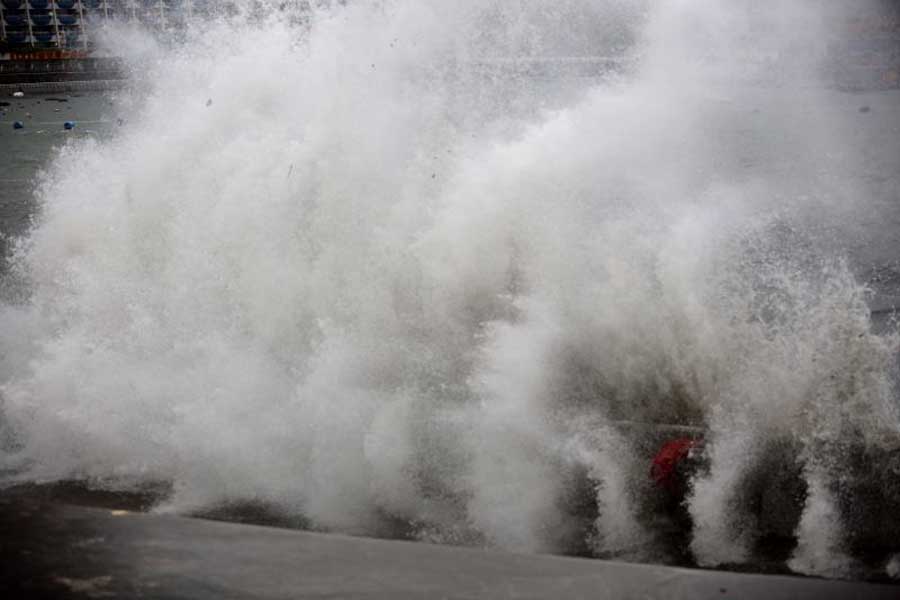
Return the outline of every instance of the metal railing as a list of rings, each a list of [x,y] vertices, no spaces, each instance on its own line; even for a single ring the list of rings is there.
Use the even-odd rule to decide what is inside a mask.
[[[114,19],[141,23],[165,30],[177,22],[183,21],[182,17],[191,17],[195,11],[195,4],[200,5],[197,0],[0,0],[0,40],[8,49],[23,48],[55,48],[59,49],[76,47],[71,41],[77,39],[77,48],[88,49],[91,25]],[[7,21],[8,16],[24,16],[23,30],[16,28],[11,29]],[[20,32],[25,35],[23,41],[10,42],[12,32]],[[52,41],[43,41],[35,34],[52,32]],[[35,17],[40,19],[45,16],[49,17],[47,24],[36,25]],[[76,17],[70,21],[67,17]]]
[[[87,49],[88,39],[84,25],[84,3],[80,0],[0,0],[0,23],[2,23],[2,40],[10,51],[20,47],[45,49],[74,48],[73,39],[78,41],[77,47]],[[24,17],[24,29],[11,28],[10,20],[15,17]],[[24,34],[23,41],[10,41],[13,33]],[[50,39],[40,40],[40,34],[51,33]],[[44,20],[46,16],[46,22],[36,24],[36,19]],[[66,23],[68,17],[75,17]]]

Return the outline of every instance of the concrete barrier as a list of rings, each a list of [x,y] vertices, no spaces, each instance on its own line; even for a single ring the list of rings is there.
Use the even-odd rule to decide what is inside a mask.
[[[101,79],[97,80],[85,80],[26,83],[0,85],[0,97],[7,97],[20,90],[27,95],[63,93],[95,91],[106,91],[124,88],[128,82],[121,79]]]
[[[418,598],[521,599],[556,598],[700,600],[709,599],[823,600],[840,598],[895,599],[900,597],[900,586],[830,581],[797,577],[733,573],[549,556],[514,554],[495,551],[333,535],[107,509],[86,508],[45,502],[22,496],[0,498],[0,596],[7,598],[175,598],[186,599],[391,598]]]

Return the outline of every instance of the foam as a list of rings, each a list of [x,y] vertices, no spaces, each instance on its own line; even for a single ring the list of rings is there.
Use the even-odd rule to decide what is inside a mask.
[[[767,72],[746,56],[785,48],[790,27],[753,43],[741,23],[783,23],[781,10],[683,0],[648,5],[619,2],[526,2],[516,8],[474,1],[457,6],[418,0],[322,8],[299,30],[276,18],[256,24],[222,18],[194,45],[133,42],[136,88],[116,100],[129,121],[111,140],[73,142],[55,159],[38,191],[40,214],[14,258],[14,273],[27,283],[28,299],[1,310],[0,389],[10,444],[4,460],[24,479],[92,478],[112,486],[164,480],[174,486],[165,508],[181,512],[237,500],[263,500],[307,517],[317,527],[376,534],[387,521],[405,523],[419,538],[532,551],[568,552],[579,537],[601,556],[653,557],[652,536],[637,519],[635,480],[646,470],[612,420],[698,421],[710,428],[711,470],[696,482],[688,505],[697,527],[691,547],[700,564],[748,561],[754,530],[734,507],[742,473],[753,467],[763,441],[787,435],[808,449],[818,477],[833,477],[827,443],[845,416],[867,445],[884,446],[899,431],[892,376],[898,338],[870,333],[865,290],[818,228],[851,200],[862,211],[867,199],[857,189],[832,185],[848,162],[834,158],[842,124],[818,87],[746,85]],[[519,76],[489,77],[475,65],[481,58],[614,51],[634,58],[635,70],[607,83],[540,83]],[[841,575],[830,554],[841,529],[823,494],[813,493],[799,525],[798,571]],[[585,473],[599,510],[587,529],[560,507],[576,471]],[[578,16],[587,24],[577,36],[566,29]]]

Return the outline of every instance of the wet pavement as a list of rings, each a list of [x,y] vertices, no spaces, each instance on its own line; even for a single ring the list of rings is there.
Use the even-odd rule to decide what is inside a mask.
[[[265,598],[545,598],[738,599],[742,598],[793,599],[865,598],[874,600],[900,597],[900,587],[791,577],[751,575],[548,556],[525,555],[407,542],[376,540],[133,512],[114,508],[90,508],[61,504],[23,493],[0,497],[0,596],[7,598],[177,598],[189,599]]]

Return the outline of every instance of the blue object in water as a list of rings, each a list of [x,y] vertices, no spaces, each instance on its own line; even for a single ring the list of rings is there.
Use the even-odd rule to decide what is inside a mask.
[[[13,124],[13,128],[16,129],[23,129],[24,127],[24,123],[21,121],[15,121]]]
[[[67,130],[71,130],[75,128],[75,122],[71,121],[65,121],[64,124],[64,129]]]

